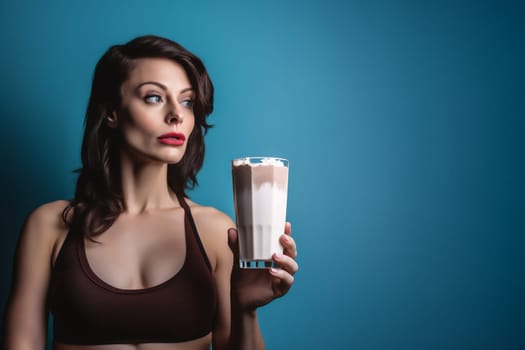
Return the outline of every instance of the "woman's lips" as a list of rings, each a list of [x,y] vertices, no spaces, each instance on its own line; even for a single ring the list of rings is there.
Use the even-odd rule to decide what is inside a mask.
[[[186,139],[184,134],[175,132],[171,132],[162,135],[158,137],[159,142],[167,145],[178,146],[183,145]]]

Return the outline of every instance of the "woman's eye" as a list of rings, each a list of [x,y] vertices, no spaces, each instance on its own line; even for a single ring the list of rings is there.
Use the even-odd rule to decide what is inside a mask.
[[[160,103],[164,100],[162,100],[162,96],[155,94],[149,94],[144,97],[144,101],[149,104],[155,104]]]
[[[182,101],[182,105],[187,108],[192,108],[193,106],[193,100],[191,99],[186,99]]]

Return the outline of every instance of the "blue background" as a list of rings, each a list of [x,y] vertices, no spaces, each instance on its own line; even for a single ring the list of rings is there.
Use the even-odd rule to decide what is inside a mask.
[[[525,349],[525,50],[525,7],[523,1],[230,1],[32,1],[3,1],[0,6],[1,53],[0,58],[1,231],[0,240],[1,305],[5,307],[17,235],[28,212],[44,202],[73,196],[75,178],[72,170],[80,166],[79,153],[83,119],[94,65],[108,46],[147,33],[169,36],[203,58],[216,87],[216,109],[209,121],[217,125],[207,136],[207,159],[199,177],[201,186],[190,195],[196,201],[215,206],[233,216],[229,159],[247,155],[274,155],[290,158],[289,217],[298,243],[300,270],[290,294],[259,311],[268,349]]]

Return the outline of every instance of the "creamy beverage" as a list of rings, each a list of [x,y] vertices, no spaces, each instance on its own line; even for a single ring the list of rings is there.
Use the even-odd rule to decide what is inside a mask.
[[[273,267],[272,255],[278,252],[282,253],[283,248],[278,239],[284,232],[286,215],[288,177],[288,161],[284,159],[268,157],[251,157],[232,160],[232,171],[235,211],[237,226],[239,231],[240,265],[244,268],[264,268]]]

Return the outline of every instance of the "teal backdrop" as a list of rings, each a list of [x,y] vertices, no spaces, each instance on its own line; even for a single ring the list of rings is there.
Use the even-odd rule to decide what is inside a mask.
[[[0,125],[1,165],[0,306],[5,309],[17,236],[27,214],[41,203],[73,196],[84,115],[94,64],[109,46],[149,32],[177,40],[204,60],[216,87],[216,108],[209,121],[216,125],[207,135],[207,159],[199,177],[200,187],[191,193],[193,200],[216,207],[233,216],[229,159],[249,155],[271,155],[290,158],[289,216],[299,248],[300,271],[289,295],[258,311],[268,349],[525,349],[525,6],[523,1],[334,1],[226,1],[53,1],[21,0],[0,3]]]

